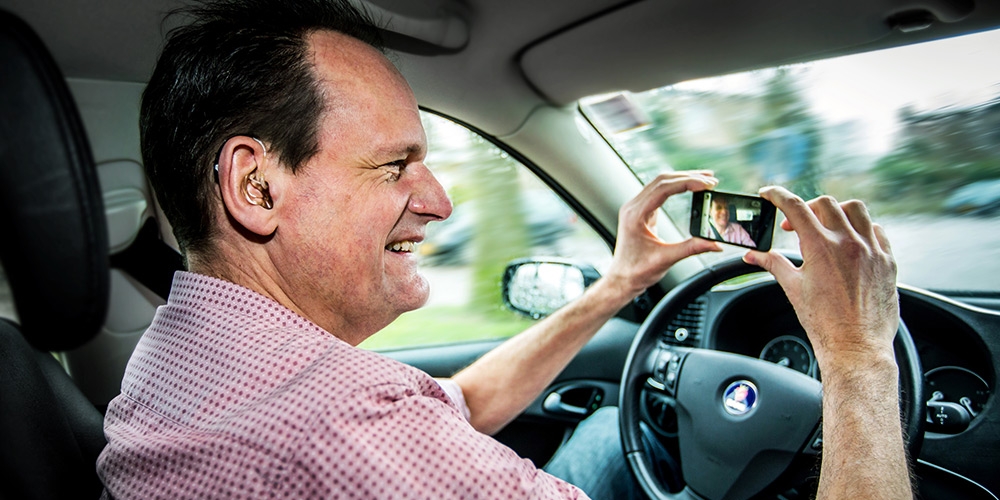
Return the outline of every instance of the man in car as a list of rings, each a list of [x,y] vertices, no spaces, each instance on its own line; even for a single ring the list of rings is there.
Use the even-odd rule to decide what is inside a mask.
[[[413,252],[429,223],[447,218],[452,205],[424,162],[426,142],[415,98],[400,74],[378,48],[377,31],[345,1],[232,0],[193,10],[194,22],[171,34],[143,97],[140,122],[144,165],[186,258],[188,272],[176,274],[170,296],[134,351],[119,395],[108,408],[105,426],[108,444],[97,466],[109,495],[118,498],[310,497],[411,498],[580,498],[581,490],[540,470],[489,436],[522,412],[609,318],[664,275],[671,265],[688,256],[719,248],[700,238],[665,244],[652,229],[653,215],[671,194],[713,188],[718,182],[707,172],[662,174],[621,208],[615,256],[605,275],[579,298],[445,381],[355,346],[405,312],[423,305],[429,286],[418,272]],[[893,260],[881,228],[872,224],[862,204],[821,198],[808,204],[779,188],[763,193],[788,215],[787,228],[799,232],[806,263],[798,269],[778,254],[749,253],[746,259],[775,273],[813,340],[824,376],[826,423],[821,494],[900,497],[910,491],[900,430],[891,339],[897,323]],[[599,481],[606,471],[596,469],[589,479]]]
[[[713,197],[710,210],[710,223],[708,227],[712,234],[706,235],[715,239],[745,246],[756,249],[756,245],[747,231],[738,223],[730,221],[730,213],[728,205],[726,201]]]

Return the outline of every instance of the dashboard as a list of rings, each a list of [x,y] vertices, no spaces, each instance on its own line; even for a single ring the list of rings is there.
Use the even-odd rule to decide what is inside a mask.
[[[984,299],[979,307],[919,289],[900,286],[901,318],[911,333],[920,359],[927,410],[924,439],[919,459],[922,469],[933,468],[936,474],[943,470],[958,480],[974,482],[995,494],[1000,491],[1000,478],[996,473],[1000,464],[1000,410],[995,397],[1000,365],[1000,300]],[[718,285],[688,305],[670,321],[663,335],[663,342],[725,351],[763,359],[822,380],[811,345],[787,298],[769,275],[752,275]]]

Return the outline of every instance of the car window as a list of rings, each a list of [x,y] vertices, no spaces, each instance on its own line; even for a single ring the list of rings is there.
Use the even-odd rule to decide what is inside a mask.
[[[718,189],[754,193],[763,185],[781,184],[806,198],[828,193],[840,200],[862,199],[889,234],[902,283],[943,291],[1000,291],[1000,139],[1000,30],[898,48],[682,83],[644,92],[596,96],[581,101],[581,109],[644,182],[667,165],[678,170],[709,168],[722,180]],[[687,229],[690,197],[678,197],[666,205],[668,213],[682,231]],[[774,242],[778,248],[799,249],[793,234],[778,230]]]
[[[405,314],[360,345],[370,349],[386,349],[509,337],[530,325],[533,321],[506,310],[502,305],[500,282],[506,264],[515,259],[532,256],[557,257],[580,260],[603,270],[612,257],[609,247],[557,194],[526,167],[478,134],[456,123],[425,111],[422,115],[428,138],[429,152],[426,163],[447,191],[454,205],[450,219],[428,225],[426,240],[418,247],[422,273],[430,283],[430,298],[423,308]]]

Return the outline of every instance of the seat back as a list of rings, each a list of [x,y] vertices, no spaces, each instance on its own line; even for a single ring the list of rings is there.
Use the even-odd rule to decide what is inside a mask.
[[[20,325],[0,319],[0,498],[96,498],[101,492],[95,468],[96,458],[104,445],[101,414],[82,395],[50,352],[75,348],[88,340],[101,328],[107,307],[109,282],[107,230],[93,160],[78,112],[54,61],[33,31],[17,17],[0,10],[0,158],[0,211],[4,216],[3,234],[0,238],[0,260],[7,276]]]

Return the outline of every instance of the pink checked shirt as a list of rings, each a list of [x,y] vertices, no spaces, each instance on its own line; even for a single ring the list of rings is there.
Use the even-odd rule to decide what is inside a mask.
[[[250,290],[222,280],[180,272],[175,277],[168,303],[160,308],[130,360],[120,395],[111,402],[104,424],[108,443],[97,464],[108,495],[117,498],[431,498],[584,498],[578,489],[535,468],[532,463],[488,436],[475,431],[467,421],[460,390],[449,397],[438,382],[425,373],[375,353],[354,348],[277,303]]]

